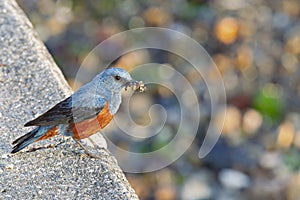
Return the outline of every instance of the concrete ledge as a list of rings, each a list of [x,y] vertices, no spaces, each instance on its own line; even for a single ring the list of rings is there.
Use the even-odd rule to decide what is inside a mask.
[[[129,184],[113,156],[105,148],[98,151],[103,159],[93,159],[85,156],[83,151],[70,139],[55,148],[43,148],[64,141],[62,137],[57,137],[49,141],[43,141],[35,144],[35,147],[42,147],[40,150],[26,153],[21,153],[13,155],[9,154],[11,148],[10,143],[17,137],[26,133],[31,128],[23,128],[24,123],[42,113],[71,93],[71,91],[64,78],[43,44],[38,38],[31,24],[14,0],[2,0],[0,4],[0,116],[0,199],[125,199],[139,199]]]

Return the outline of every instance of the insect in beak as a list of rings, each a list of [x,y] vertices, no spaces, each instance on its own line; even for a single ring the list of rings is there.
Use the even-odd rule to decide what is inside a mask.
[[[140,92],[144,92],[146,89],[146,87],[142,81],[137,81],[133,80],[129,82],[128,82],[124,85],[125,89],[126,92],[127,90],[127,88],[130,87],[133,89],[131,90],[138,90]]]

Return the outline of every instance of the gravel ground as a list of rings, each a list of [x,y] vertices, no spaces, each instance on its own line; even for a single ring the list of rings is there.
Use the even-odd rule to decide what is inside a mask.
[[[16,3],[11,0],[0,1],[0,117],[0,199],[138,199],[118,165],[115,158],[104,148],[98,151],[102,159],[93,159],[86,156],[82,150],[70,139],[59,137],[37,143],[31,146],[38,149],[13,155],[9,154],[11,147],[10,143],[17,137],[24,134],[31,129],[22,127],[25,122],[36,117],[67,96],[72,93],[60,71],[33,29],[31,24]],[[61,142],[59,146],[50,148]]]

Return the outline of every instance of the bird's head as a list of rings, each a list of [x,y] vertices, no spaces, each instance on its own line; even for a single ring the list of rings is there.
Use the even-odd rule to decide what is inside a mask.
[[[112,91],[116,92],[120,92],[123,88],[131,87],[135,87],[135,89],[139,88],[141,92],[141,86],[142,88],[144,87],[142,83],[132,79],[132,78],[129,73],[125,70],[120,68],[110,68],[103,71],[103,72],[98,75],[101,80],[102,83],[106,85],[106,87]]]

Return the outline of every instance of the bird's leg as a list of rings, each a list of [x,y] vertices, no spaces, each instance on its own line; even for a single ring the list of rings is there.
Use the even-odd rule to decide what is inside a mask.
[[[82,148],[83,148],[87,155],[93,158],[101,158],[97,156],[90,152],[84,145],[80,143],[81,142],[76,139],[72,137],[77,144]]]

